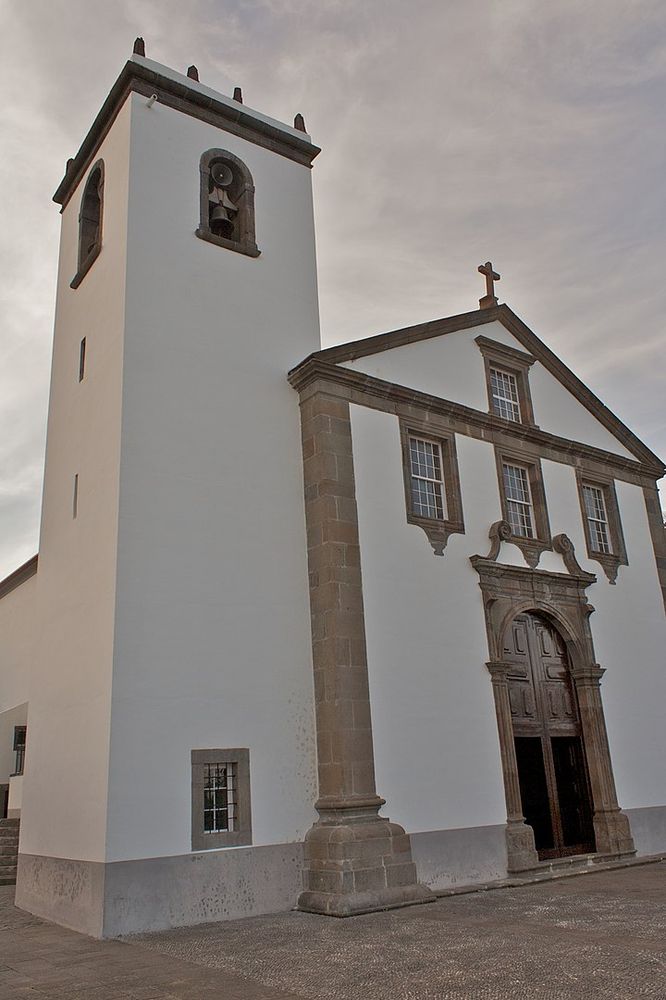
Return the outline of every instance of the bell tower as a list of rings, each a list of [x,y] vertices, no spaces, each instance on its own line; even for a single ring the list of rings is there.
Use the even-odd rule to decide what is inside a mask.
[[[292,906],[299,892],[303,838],[313,822],[316,775],[307,563],[298,400],[285,377],[291,367],[320,347],[311,182],[311,164],[318,152],[297,116],[297,128],[282,124],[201,83],[193,66],[185,76],[148,59],[137,44],[56,191],[62,223],[37,596],[43,612],[30,701],[31,748],[24,784],[17,904],[37,914],[99,936]],[[222,814],[197,805],[206,766],[227,775],[227,839],[205,838]],[[205,848],[233,844],[235,852]]]

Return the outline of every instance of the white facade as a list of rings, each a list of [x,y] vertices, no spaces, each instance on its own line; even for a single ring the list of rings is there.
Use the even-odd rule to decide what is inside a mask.
[[[315,246],[309,161],[317,151],[302,132],[279,124],[137,55],[123,72],[131,91],[114,90],[61,187],[64,199],[42,522],[38,571],[1,599],[0,786],[8,776],[10,731],[28,721],[28,749],[23,787],[15,780],[11,808],[22,815],[17,903],[34,912],[98,936],[282,909],[297,902],[305,836],[316,820],[317,756],[308,561],[299,399],[285,376],[319,348]],[[437,557],[424,531],[407,520],[399,418],[367,396],[353,397],[350,414],[376,783],[392,821],[408,832],[419,879],[433,887],[505,877],[507,810],[482,595],[470,557],[487,553],[489,527],[503,517],[493,440],[458,429],[455,435],[464,524]],[[541,462],[551,535],[567,534],[582,568],[598,577],[588,590],[595,653],[606,674],[601,688],[619,803],[631,815],[638,853],[666,852],[666,790],[663,776],[666,624],[637,454],[539,359],[528,372],[536,426],[547,435],[608,455],[628,557],[613,586],[586,550],[574,459],[545,443]],[[479,324],[335,363],[336,378],[358,373],[487,415],[489,398],[477,335],[522,352],[525,345],[501,322]],[[192,750],[249,748],[252,845],[193,852]],[[254,182],[257,258],[199,239],[200,159],[210,149],[223,149],[244,163]],[[86,180],[100,159],[104,164],[102,248],[76,289],[70,285],[77,268],[81,198]],[[547,545],[538,569],[565,575],[563,557]],[[507,566],[526,567],[522,549],[505,541],[498,560]],[[79,381],[80,344],[86,338],[85,373]]]

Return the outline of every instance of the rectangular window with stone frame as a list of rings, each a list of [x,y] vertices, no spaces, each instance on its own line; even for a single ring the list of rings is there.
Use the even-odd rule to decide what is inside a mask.
[[[511,422],[535,426],[534,416],[529,383],[529,369],[535,361],[534,357],[524,352],[482,336],[477,336],[475,341],[481,352],[484,360],[489,412]]]
[[[455,441],[455,436],[443,428],[420,422],[401,420],[400,425],[407,518],[408,523],[419,525],[426,534],[436,554],[442,554],[451,533],[464,533],[464,527]]]
[[[540,553],[551,546],[551,538],[541,466],[539,458],[528,453],[508,451],[497,448],[496,458],[503,518],[510,525],[512,533],[511,541],[521,549],[529,565],[537,565]]]
[[[577,484],[588,557],[600,563],[610,582],[615,583],[619,566],[627,564],[627,557],[614,482],[612,478],[594,473],[590,475],[583,471],[577,469]]]
[[[191,750],[192,788],[192,850],[201,850],[248,845],[252,843],[249,759],[249,750],[245,748],[199,750]]]

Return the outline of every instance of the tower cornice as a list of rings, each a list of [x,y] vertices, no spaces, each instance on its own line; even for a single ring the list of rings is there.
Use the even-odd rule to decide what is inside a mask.
[[[64,208],[95,156],[100,145],[130,93],[134,92],[150,98],[155,95],[155,102],[204,121],[303,165],[310,167],[320,148],[313,144],[307,134],[262,114],[205,86],[192,78],[179,74],[167,67],[135,54],[125,65],[114,84],[74,158],[68,161],[67,170],[52,199]]]

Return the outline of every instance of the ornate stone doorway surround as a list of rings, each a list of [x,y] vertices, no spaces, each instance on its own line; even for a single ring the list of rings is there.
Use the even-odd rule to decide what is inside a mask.
[[[576,559],[573,545],[565,534],[553,537],[552,548],[563,557],[567,573],[560,573],[498,563],[502,542],[511,540],[511,527],[506,521],[498,521],[490,528],[491,548],[487,556],[472,556],[471,561],[478,574],[483,598],[489,653],[488,668],[492,681],[499,736],[507,813],[506,839],[509,872],[518,872],[540,867],[532,829],[525,821],[522,808],[509,695],[508,674],[512,665],[502,659],[505,633],[516,616],[527,611],[539,612],[550,620],[560,634],[566,646],[575,693],[577,698],[590,782],[597,853],[604,856],[620,857],[635,854],[628,818],[619,807],[612,769],[600,687],[604,669],[596,662],[589,619],[594,609],[588,602],[586,590],[597,578],[582,569]]]

